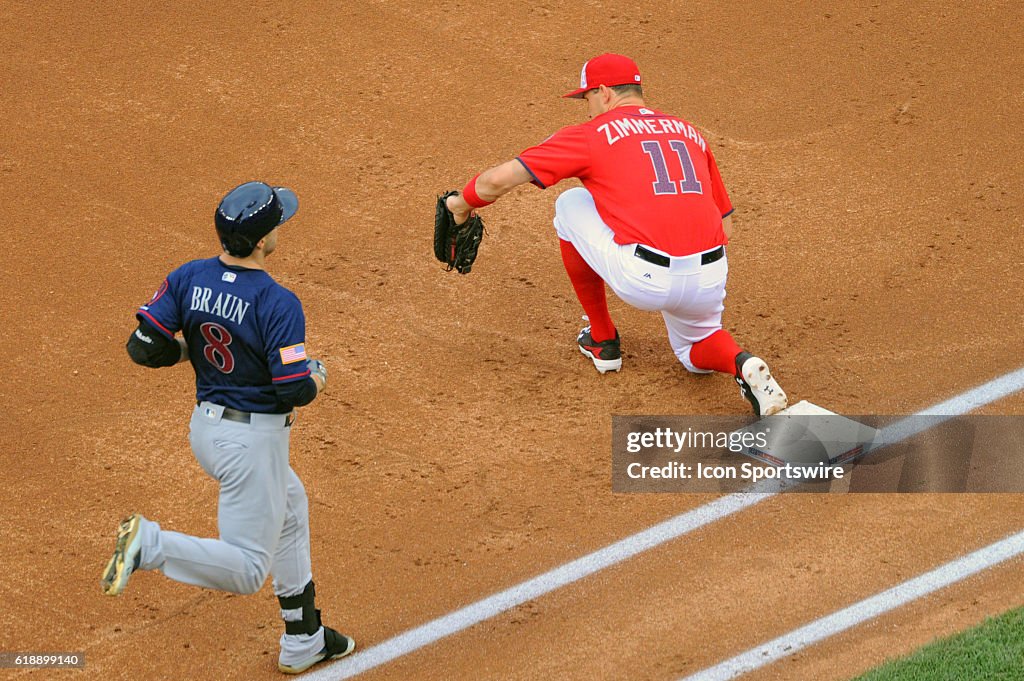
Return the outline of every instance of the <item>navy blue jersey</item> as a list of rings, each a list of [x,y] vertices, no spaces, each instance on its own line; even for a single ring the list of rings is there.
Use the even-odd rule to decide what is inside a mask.
[[[278,402],[274,385],[306,379],[309,375],[304,344],[305,318],[300,301],[292,292],[277,283],[266,271],[228,266],[215,257],[186,263],[171,273],[150,301],[138,310],[137,319],[147,321],[170,339],[180,330],[188,344],[190,360],[196,374],[197,399],[248,412],[283,413],[291,409]]]

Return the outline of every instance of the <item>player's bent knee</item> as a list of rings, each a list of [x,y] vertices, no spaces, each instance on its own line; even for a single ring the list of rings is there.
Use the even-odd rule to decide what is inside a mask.
[[[237,583],[237,593],[244,595],[250,595],[258,592],[266,581],[270,571],[270,563],[269,558],[260,557],[248,557],[248,569],[244,575],[241,575]]]
[[[587,189],[580,187],[575,187],[564,191],[555,201],[555,216],[553,222],[556,232],[559,238],[566,241],[574,241],[569,225],[576,224],[582,219],[582,212],[588,209],[596,211],[592,197]]]
[[[238,585],[239,587],[236,592],[240,595],[249,595],[257,593],[261,589],[267,578],[267,573],[257,574],[259,573],[249,573],[242,578]]]
[[[555,206],[556,217],[560,215],[564,215],[589,204],[593,206],[593,198],[587,189],[580,187],[569,188],[556,199]]]
[[[714,371],[709,369],[704,369],[696,367],[692,362],[690,358],[691,349],[693,348],[692,344],[680,349],[674,349],[676,356],[689,373],[704,374],[714,373]]]

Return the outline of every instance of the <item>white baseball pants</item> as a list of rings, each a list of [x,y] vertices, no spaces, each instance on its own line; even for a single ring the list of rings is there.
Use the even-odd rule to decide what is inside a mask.
[[[636,244],[622,245],[615,243],[614,234],[600,217],[591,194],[585,188],[571,188],[556,199],[554,225],[559,238],[571,242],[586,262],[622,300],[639,309],[660,311],[665,321],[671,346],[676,356],[688,371],[696,373],[712,373],[696,367],[690,362],[690,350],[693,344],[706,338],[721,328],[728,268],[726,257],[702,266],[700,254],[672,258],[668,268],[654,264],[635,256]],[[661,255],[669,255],[644,244],[645,248]]]

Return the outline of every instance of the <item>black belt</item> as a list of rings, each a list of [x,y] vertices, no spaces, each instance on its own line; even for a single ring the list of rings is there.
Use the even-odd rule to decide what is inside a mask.
[[[635,249],[635,256],[648,262],[663,267],[669,267],[671,262],[670,257],[652,251],[642,245],[638,244]],[[717,261],[725,255],[724,247],[720,246],[718,248],[701,254],[701,265],[706,265]]]
[[[221,419],[247,424],[251,423],[251,413],[233,409],[233,408],[224,407]],[[289,413],[285,421],[285,427],[290,427],[294,421],[294,413]]]
[[[251,422],[251,413],[225,407],[222,414],[222,419],[243,423],[247,424]]]

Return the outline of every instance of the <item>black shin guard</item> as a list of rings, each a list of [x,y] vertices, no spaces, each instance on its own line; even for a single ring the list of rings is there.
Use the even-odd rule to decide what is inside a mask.
[[[286,597],[278,597],[280,608],[284,610],[294,610],[302,608],[302,619],[293,621],[285,621],[286,634],[292,635],[299,634],[311,635],[316,633],[321,625],[319,610],[315,609],[315,589],[314,582],[310,581],[300,595]]]

